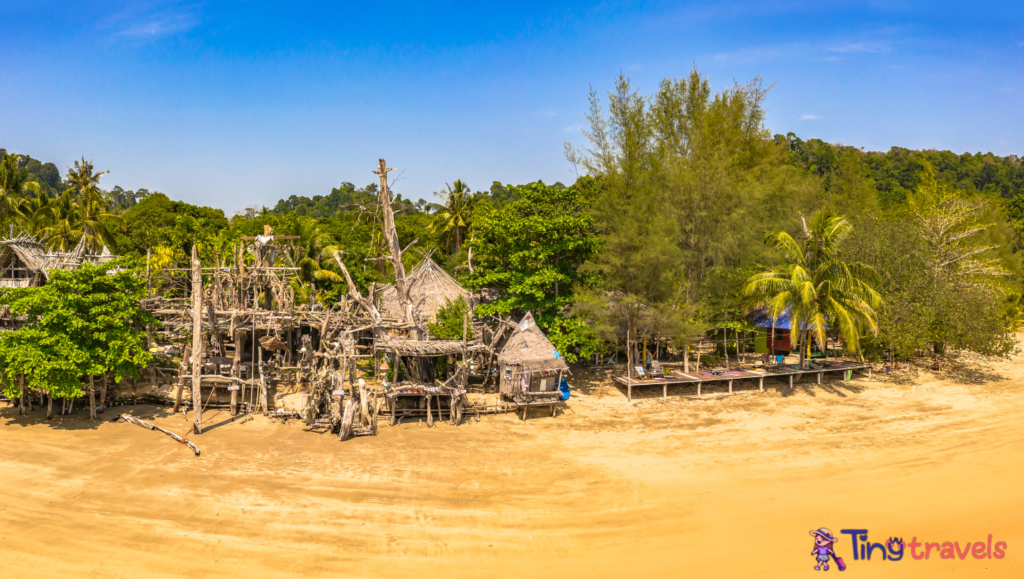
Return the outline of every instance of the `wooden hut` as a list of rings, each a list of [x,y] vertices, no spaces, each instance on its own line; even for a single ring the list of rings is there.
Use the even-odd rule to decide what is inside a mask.
[[[558,390],[562,377],[568,373],[568,366],[565,361],[528,315],[506,342],[498,358],[501,394],[523,409],[523,420],[529,407],[550,407],[553,416],[559,399]]]
[[[422,323],[436,322],[438,310],[461,296],[471,308],[475,301],[473,295],[463,287],[428,256],[423,259],[406,277],[406,282],[409,286],[409,295],[418,320]],[[402,319],[406,317],[401,310],[396,288],[391,284],[383,288],[380,293],[381,306],[380,311],[385,318]]]
[[[29,236],[20,236],[13,238],[0,240],[0,288],[37,287],[45,284],[51,271],[75,269],[83,263],[104,263],[114,258],[105,247],[100,256],[87,251],[86,240],[84,235],[72,252],[50,252],[41,241]]]

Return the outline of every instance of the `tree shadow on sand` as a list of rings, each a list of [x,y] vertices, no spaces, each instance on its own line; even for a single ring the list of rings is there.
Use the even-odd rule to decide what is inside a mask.
[[[114,406],[106,408],[104,412],[98,414],[96,419],[90,419],[87,408],[78,408],[65,415],[60,415],[60,405],[54,402],[54,416],[48,420],[46,416],[46,406],[34,405],[32,410],[26,415],[19,415],[18,407],[10,406],[0,409],[0,421],[6,426],[15,425],[25,427],[44,425],[61,430],[76,431],[96,429],[102,423],[114,420],[121,414],[128,413],[143,420],[150,420],[167,418],[173,415],[170,408],[149,404]]]

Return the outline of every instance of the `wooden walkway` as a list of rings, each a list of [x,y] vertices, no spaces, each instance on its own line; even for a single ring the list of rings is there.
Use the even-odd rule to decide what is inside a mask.
[[[702,384],[728,382],[729,394],[733,389],[733,381],[738,380],[759,380],[759,388],[764,391],[764,378],[781,378],[788,377],[790,388],[794,386],[794,377],[809,374],[817,375],[817,383],[821,384],[823,373],[830,372],[866,371],[870,378],[872,365],[856,362],[838,360],[817,364],[815,368],[803,370],[784,365],[767,369],[740,369],[729,371],[723,371],[719,374],[699,373],[684,373],[680,370],[674,370],[663,378],[632,379],[624,376],[616,376],[613,380],[627,388],[627,400],[632,399],[632,389],[636,387],[650,387],[661,386],[663,390],[663,397],[667,397],[668,386],[693,384],[697,385],[697,396],[701,395]]]

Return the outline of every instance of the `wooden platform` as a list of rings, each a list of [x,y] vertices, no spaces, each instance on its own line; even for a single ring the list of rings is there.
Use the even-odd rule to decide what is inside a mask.
[[[838,360],[827,362],[817,362],[818,367],[804,370],[796,369],[786,365],[774,367],[765,370],[746,368],[723,372],[719,375],[699,375],[693,372],[685,373],[679,370],[674,370],[663,378],[631,379],[624,376],[616,376],[613,380],[627,388],[627,399],[631,400],[633,387],[654,387],[659,386],[663,388],[663,396],[667,398],[667,390],[669,385],[697,385],[697,396],[701,395],[702,384],[728,382],[729,392],[732,393],[733,382],[737,380],[759,380],[759,388],[763,391],[765,378],[788,378],[790,387],[794,385],[794,377],[807,374],[817,375],[817,381],[820,385],[824,373],[830,372],[865,371],[871,376],[871,365],[857,362]]]

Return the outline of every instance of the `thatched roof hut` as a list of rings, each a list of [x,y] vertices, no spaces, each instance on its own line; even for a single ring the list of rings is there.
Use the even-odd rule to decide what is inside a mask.
[[[15,238],[0,240],[0,288],[9,287],[32,287],[44,284],[49,277],[50,272],[56,270],[67,270],[76,268],[84,262],[105,262],[115,259],[105,247],[101,256],[87,252],[86,239],[84,235],[72,252],[50,252],[43,243],[33,237],[23,235]]]
[[[419,320],[424,323],[436,322],[438,310],[461,296],[473,308],[474,302],[472,294],[463,287],[428,256],[407,274],[406,278],[409,288],[411,302]],[[398,298],[397,289],[392,285],[387,285],[380,292],[381,305],[380,312],[385,317],[400,319],[404,317]]]
[[[550,393],[556,391],[563,373],[569,369],[564,359],[536,325],[531,325],[524,330],[517,329],[508,339],[498,357],[499,371],[501,376],[500,385],[501,393],[516,399],[535,393]]]

